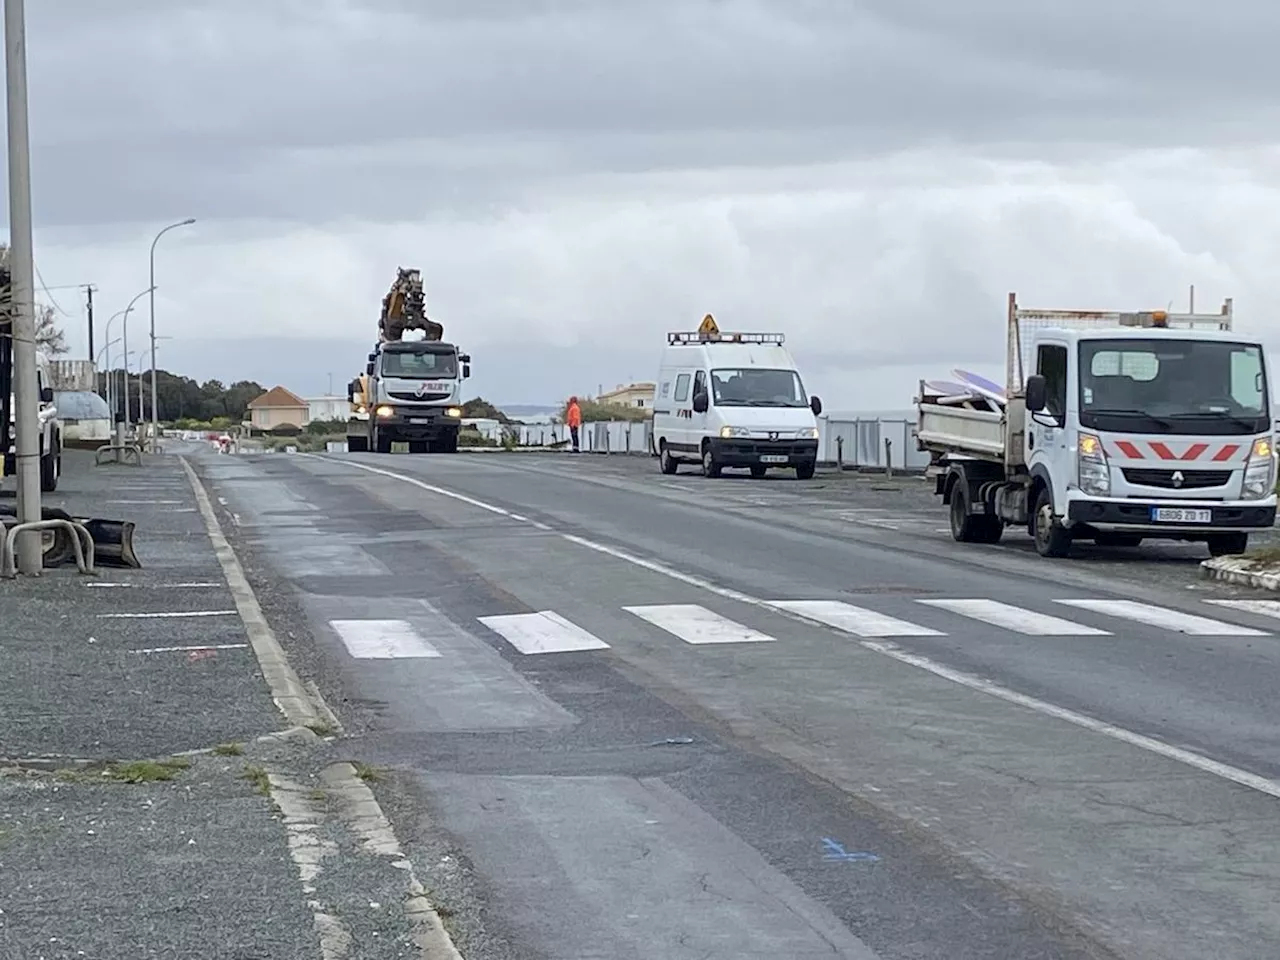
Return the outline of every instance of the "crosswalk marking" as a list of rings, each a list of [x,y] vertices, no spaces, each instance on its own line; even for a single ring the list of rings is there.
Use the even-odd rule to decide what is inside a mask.
[[[1109,632],[1053,616],[988,599],[924,599],[916,602],[948,611],[1022,634],[1048,636],[1109,636]]]
[[[1134,621],[1148,625],[1190,635],[1221,636],[1266,636],[1266,632],[1170,609],[1128,600],[1067,599],[1054,601],[1061,604]]]
[[[1280,619],[1280,601],[1272,600],[1207,600],[1205,602],[1243,612]]]
[[[724,617],[697,604],[674,604],[670,605],[626,606],[622,609],[639,617],[672,634],[687,643],[696,645],[753,642],[771,642],[774,638]]]
[[[522,654],[533,654],[608,649],[608,645],[590,633],[552,611],[543,611],[534,613],[480,617],[478,621],[501,636]]]
[[[409,622],[402,620],[333,620],[329,623],[343,642],[351,656],[358,659],[397,659],[438,658],[442,655],[413,628]]]
[[[920,636],[944,636],[941,632],[840,601],[818,600],[770,600],[767,605],[815,620],[842,631],[861,637],[874,638]]]

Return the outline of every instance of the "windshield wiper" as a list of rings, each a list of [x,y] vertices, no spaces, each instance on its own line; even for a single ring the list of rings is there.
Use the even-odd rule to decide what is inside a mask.
[[[1166,418],[1154,415],[1139,409],[1091,409],[1086,411],[1090,416],[1105,415],[1136,416],[1143,417],[1167,429],[1172,428],[1172,423]]]
[[[1220,410],[1221,411],[1190,412],[1169,415],[1171,419],[1209,418],[1218,419],[1226,419],[1246,429],[1256,430],[1258,421],[1264,419],[1261,414],[1255,417],[1247,417]]]

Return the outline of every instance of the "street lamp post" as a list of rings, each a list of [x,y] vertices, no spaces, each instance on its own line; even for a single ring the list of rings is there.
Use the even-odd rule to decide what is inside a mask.
[[[142,375],[142,356],[139,354],[139,382],[138,387],[139,421],[140,426],[147,422],[144,412],[144,387]],[[152,362],[155,363],[155,340],[172,339],[171,337],[158,337],[153,339],[152,344]],[[153,452],[155,451],[154,442],[156,438],[153,416],[153,431],[152,435],[153,445]],[[153,392],[153,415],[154,413],[155,395]]]
[[[152,447],[153,453],[158,443],[157,380],[156,375],[156,341],[154,299],[155,281],[155,251],[157,243],[164,234],[179,227],[190,225],[196,222],[194,218],[188,218],[182,221],[171,224],[158,232],[151,244],[149,261],[150,271],[150,347],[151,357]]]
[[[122,350],[127,358],[128,352],[127,332],[128,316],[137,301],[144,295],[153,294],[155,287],[153,286],[135,295],[122,313],[123,318],[122,333]],[[128,388],[128,371],[126,362],[124,369],[123,386],[124,412],[124,420],[126,427],[131,425],[130,412],[130,400]],[[142,411],[140,402],[139,413],[139,418],[142,419]],[[138,374],[141,378],[141,369]]]

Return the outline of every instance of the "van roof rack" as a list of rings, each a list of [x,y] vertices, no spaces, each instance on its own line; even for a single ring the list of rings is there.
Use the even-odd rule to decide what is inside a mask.
[[[707,333],[699,331],[692,332],[674,332],[668,333],[668,344],[673,345],[694,345],[710,343],[753,343],[782,345],[786,339],[782,333]]]

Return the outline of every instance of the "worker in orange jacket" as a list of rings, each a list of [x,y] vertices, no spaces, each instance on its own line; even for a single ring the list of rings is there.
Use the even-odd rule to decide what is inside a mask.
[[[580,407],[576,396],[571,396],[569,401],[566,413],[566,422],[569,428],[572,442],[572,452],[579,452],[579,433],[582,420]]]

